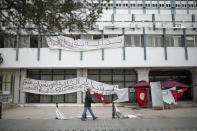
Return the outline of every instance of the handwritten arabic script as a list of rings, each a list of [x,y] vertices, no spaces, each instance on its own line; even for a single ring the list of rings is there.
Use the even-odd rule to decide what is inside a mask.
[[[66,94],[80,91],[82,92],[84,92],[88,89],[86,88],[91,88],[92,90],[90,91],[105,95],[109,95],[114,94],[114,89],[118,89],[118,85],[111,85],[103,83],[88,79],[85,77],[79,77],[77,78],[69,79],[67,80],[51,81],[38,80],[25,78],[23,81],[23,91],[26,92],[37,94],[53,95]]]
[[[113,37],[111,38],[107,38],[96,40],[89,40],[81,39],[75,40],[71,38],[64,36],[53,36],[51,37],[47,37],[46,39],[49,47],[53,49],[63,49],[73,51],[85,51],[98,49],[105,48],[116,48],[123,47],[124,45],[124,36]]]

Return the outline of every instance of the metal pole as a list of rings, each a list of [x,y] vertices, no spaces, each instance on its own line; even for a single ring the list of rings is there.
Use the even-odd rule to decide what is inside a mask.
[[[112,118],[115,119],[115,111],[113,99],[113,93],[112,95]]]
[[[123,54],[123,60],[125,60],[125,39],[124,41]],[[125,28],[122,28],[122,34],[125,38]]]
[[[18,61],[19,53],[19,28],[17,28],[17,33],[16,46],[16,61]]]
[[[40,40],[41,36],[40,38],[40,30],[38,30],[38,44],[37,57],[37,61],[41,60],[40,59],[40,49],[41,45]]]
[[[0,119],[2,119],[2,102],[0,102]]]
[[[146,47],[146,38],[145,31],[145,27],[143,27],[143,37],[144,49],[144,60],[147,60]]]

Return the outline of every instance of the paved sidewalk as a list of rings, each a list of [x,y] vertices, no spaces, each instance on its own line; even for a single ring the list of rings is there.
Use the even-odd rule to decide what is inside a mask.
[[[89,119],[86,121],[76,120],[78,119],[70,120],[54,120],[32,119],[11,119],[13,120],[8,119],[0,120],[0,130],[11,131],[53,131],[51,130],[60,131],[66,131],[64,130],[71,131],[197,131],[196,118],[184,118],[180,119],[172,118],[153,118],[151,119],[101,119],[95,120]]]
[[[197,107],[183,107],[185,108],[178,107],[174,109],[162,110],[153,110],[151,107],[147,108],[140,108],[136,105],[126,105],[122,107],[118,107],[123,114],[126,115],[136,115],[140,118],[179,118],[186,117],[193,118],[197,117]],[[55,104],[52,106],[40,106],[36,107],[34,106],[20,107],[12,109],[6,110],[8,111],[3,112],[3,119],[55,119],[56,115],[55,113],[56,109]],[[81,116],[83,109],[83,105],[72,106],[68,105],[70,106],[60,106],[59,108],[60,112],[64,115],[65,118],[76,119]],[[94,105],[92,108],[95,115],[99,117],[99,119],[113,118],[112,117],[112,108],[113,107],[109,106]],[[91,115],[89,113],[89,111],[87,115]]]
[[[67,120],[55,120],[55,105],[41,106],[30,106],[20,107],[12,109],[6,110],[8,111],[3,112],[3,118],[0,122],[0,131],[51,131],[51,130],[58,131],[119,131],[197,131],[197,107],[188,106],[182,107],[179,106],[172,110],[168,109],[169,110],[152,110],[152,108],[140,108],[136,105],[128,105],[126,103],[124,107],[118,107],[123,114],[128,115],[132,114],[138,116],[137,118],[123,119],[112,119],[112,107],[108,106],[103,106],[97,105],[92,107],[94,112],[99,118],[98,120],[93,120],[89,117],[87,121],[82,121],[78,118],[81,116],[83,109],[83,105],[67,106],[69,105],[60,106],[59,109],[66,118],[71,118]]]

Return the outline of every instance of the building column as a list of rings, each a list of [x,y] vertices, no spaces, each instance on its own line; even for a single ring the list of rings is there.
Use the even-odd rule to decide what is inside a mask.
[[[16,70],[15,72],[15,76],[14,87],[14,98],[13,102],[16,104],[20,103],[19,102],[19,91],[20,81],[19,83],[20,75],[20,70]]]
[[[84,102],[85,97],[85,93],[81,92],[77,92],[77,104],[80,104]],[[77,77],[87,77],[87,69],[77,69]]]
[[[20,104],[24,104],[26,101],[25,102],[26,97],[26,93],[22,91],[23,81],[24,78],[26,78],[26,73],[27,73],[26,69],[20,69],[19,72],[20,75],[19,80],[20,85],[19,88],[19,102]]]
[[[149,73],[150,69],[148,68],[138,68],[140,69],[135,69],[137,73],[137,81],[144,80],[148,82],[149,82]]]
[[[192,76],[192,80],[194,85],[196,85],[196,86],[193,86],[193,101],[196,102],[197,102],[197,73],[197,68],[191,70]]]
[[[88,69],[83,69],[83,77],[88,77]],[[81,93],[83,94],[82,102],[84,103],[85,101],[85,93]]]
[[[149,75],[150,69],[148,68],[138,68],[140,69],[135,69],[137,73],[137,81],[145,80],[145,81],[149,82]],[[150,94],[149,96],[150,89],[148,88],[146,89],[147,93],[148,103],[150,103]]]
[[[78,92],[77,93],[77,104],[81,104],[82,102],[82,92],[80,91]],[[83,77],[83,69],[77,69],[77,77]]]

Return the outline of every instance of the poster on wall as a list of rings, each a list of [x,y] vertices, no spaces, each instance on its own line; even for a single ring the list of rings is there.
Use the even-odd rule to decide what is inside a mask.
[[[87,51],[99,49],[104,48],[119,48],[124,46],[124,36],[113,37],[111,38],[106,38],[95,40],[91,40],[81,39],[75,40],[72,38],[64,36],[52,36],[50,37],[46,37],[47,45],[48,43],[49,48],[54,49],[62,49],[72,51]]]
[[[86,88],[91,88],[91,92],[95,92],[104,95],[109,95],[114,94],[114,90],[117,89],[118,89],[118,85],[111,85],[99,82],[89,79],[85,77],[80,77],[76,78],[65,80],[52,81],[38,80],[25,78],[23,81],[23,85],[22,90],[25,92],[33,93],[35,94],[54,95],[66,94],[71,93],[77,92],[79,91],[84,92],[88,89]]]

